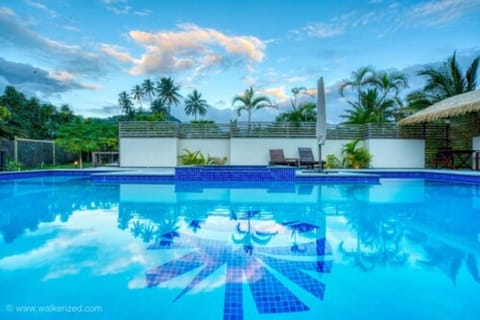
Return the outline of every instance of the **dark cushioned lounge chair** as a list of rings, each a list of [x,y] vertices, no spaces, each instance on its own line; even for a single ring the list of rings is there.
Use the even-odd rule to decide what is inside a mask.
[[[283,150],[281,149],[271,149],[269,150],[270,156],[270,160],[269,165],[284,165],[295,166],[297,161],[293,160],[287,160],[284,156]]]
[[[299,159],[300,166],[304,166],[306,167],[313,168],[316,166],[320,166],[320,163],[314,159],[313,153],[311,148],[304,148],[300,147],[298,148],[299,156],[300,161]]]

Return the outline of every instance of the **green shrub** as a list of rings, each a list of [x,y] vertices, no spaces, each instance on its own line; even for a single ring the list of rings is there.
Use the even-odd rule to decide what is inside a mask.
[[[341,168],[342,164],[340,160],[333,154],[329,154],[328,156],[327,154],[326,167],[327,169],[334,168]]]
[[[223,165],[227,162],[228,158],[226,157],[221,158],[219,157],[211,157],[208,153],[206,158],[203,154],[202,154],[200,150],[195,151],[191,151],[187,149],[184,149],[184,153],[179,156],[180,163],[184,165]]]
[[[342,152],[343,157],[342,164],[343,168],[356,168],[354,169],[363,168],[367,168],[369,167],[372,156],[365,147],[357,147],[357,144],[363,140],[356,139],[344,145]]]
[[[18,162],[12,160],[8,160],[6,164],[6,171],[20,171],[22,167],[21,163],[19,162]]]

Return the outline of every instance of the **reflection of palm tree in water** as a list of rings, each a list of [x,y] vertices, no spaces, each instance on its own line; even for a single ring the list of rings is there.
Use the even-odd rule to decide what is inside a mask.
[[[476,257],[471,253],[466,252],[443,243],[432,241],[428,241],[423,245],[426,255],[426,260],[420,260],[419,263],[428,266],[437,267],[447,274],[455,285],[458,273],[462,265],[465,264],[471,276],[476,282],[480,282],[480,277]]]
[[[355,208],[348,216],[349,224],[356,232],[356,247],[350,250],[346,249],[342,240],[339,245],[338,250],[345,257],[353,260],[354,265],[365,271],[373,270],[377,265],[381,265],[385,266],[386,264],[401,265],[407,261],[408,256],[402,249],[400,243],[403,237],[403,230],[400,229],[397,217],[387,214],[382,210],[374,211],[366,207],[361,208]]]
[[[312,224],[306,223],[298,223],[296,220],[295,221],[283,223],[283,225],[288,227],[291,231],[292,244],[291,249],[292,252],[297,252],[301,253],[306,252],[307,248],[304,244],[300,246],[297,242],[297,235],[302,235],[302,236],[311,238],[318,239],[318,236],[314,233],[311,232],[318,230],[318,227]]]
[[[135,238],[141,237],[143,241],[147,243],[155,239],[160,245],[165,246],[170,246],[173,242],[174,238],[179,236],[177,223],[177,219],[172,217],[168,219],[168,217],[158,222],[154,222],[150,221],[144,223],[138,220],[134,221],[130,227],[130,231]]]
[[[236,231],[243,236],[236,238],[235,235],[232,235],[232,241],[236,244],[242,244],[244,250],[246,254],[252,255],[254,244],[259,245],[265,245],[272,240],[270,239],[278,233],[276,232],[265,232],[254,230],[252,230],[251,222],[251,218],[259,213],[258,209],[254,211],[247,211],[247,228],[244,230],[242,230],[240,221],[236,227]],[[236,220],[236,214],[235,217]]]

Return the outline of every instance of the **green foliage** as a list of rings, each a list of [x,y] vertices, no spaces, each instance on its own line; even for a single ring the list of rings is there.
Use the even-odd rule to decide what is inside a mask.
[[[377,72],[371,67],[363,67],[352,73],[351,80],[344,80],[340,87],[340,92],[341,96],[345,96],[345,89],[351,89],[353,100],[346,100],[351,107],[343,117],[347,119],[346,123],[354,124],[375,123],[383,123],[396,121],[403,106],[402,102],[399,96],[401,90],[408,87],[408,81],[406,75],[395,71],[388,73],[383,71]]]
[[[18,162],[12,160],[8,160],[6,164],[6,171],[20,171],[22,167],[21,163],[19,162]]]
[[[310,103],[305,103],[296,108],[292,108],[292,110],[279,114],[276,118],[275,122],[286,122],[293,123],[298,125],[302,122],[312,122],[316,121],[316,104],[309,102]]]
[[[226,163],[228,159],[227,158],[227,157],[222,158],[218,157],[212,157],[209,155],[206,157],[202,154],[200,150],[195,151],[191,151],[187,149],[184,149],[184,153],[179,156],[180,162],[181,164],[186,165],[222,165]]]
[[[202,98],[202,95],[196,89],[190,94],[189,94],[185,100],[185,106],[184,110],[185,112],[188,116],[193,115],[194,115],[195,120],[197,120],[197,115],[204,116],[207,112],[207,108],[209,107],[206,100]]]
[[[6,86],[4,94],[0,96],[0,106],[4,106],[0,110],[0,135],[12,138],[13,136],[24,137],[34,139],[54,139],[56,131],[61,124],[73,120],[75,117],[67,105],[63,105],[60,109],[49,103],[42,103],[36,98],[28,98],[23,94],[19,92],[12,86]]]
[[[342,167],[347,168],[356,168],[354,169],[363,168],[367,168],[369,167],[372,156],[365,147],[357,147],[358,143],[363,140],[356,139],[348,143],[343,146],[342,154],[344,158],[343,157],[342,163]]]
[[[252,113],[260,109],[268,107],[276,108],[272,103],[272,102],[267,96],[261,95],[256,95],[255,90],[251,87],[246,89],[243,94],[235,96],[232,101],[232,105],[237,108],[237,113],[240,117],[242,111],[246,111],[248,114],[248,123],[250,127]],[[235,106],[238,101],[239,105]]]
[[[480,56],[475,58],[467,69],[464,75],[456,59],[455,51],[452,56],[447,59],[440,67],[426,67],[418,72],[417,75],[424,77],[426,81],[424,88],[422,90],[414,91],[407,96],[408,108],[405,115],[415,112],[447,98],[463,93],[475,90],[477,87],[477,77],[480,60]]]
[[[63,125],[58,129],[56,142],[70,152],[79,154],[80,167],[82,167],[82,152],[107,151],[114,151],[118,150],[117,124],[113,123],[108,123],[103,121],[92,119],[78,119],[77,121],[71,122]]]
[[[342,167],[342,163],[341,163],[340,159],[333,154],[329,154],[328,156],[327,154],[326,167],[327,169],[334,168],[340,168]]]

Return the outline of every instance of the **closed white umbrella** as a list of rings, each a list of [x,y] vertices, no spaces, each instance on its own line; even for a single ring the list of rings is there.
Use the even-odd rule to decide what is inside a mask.
[[[321,155],[322,156],[321,148],[324,144],[326,140],[327,131],[326,118],[326,104],[324,84],[323,77],[320,77],[317,83],[317,107],[316,130],[316,136],[318,145],[319,153],[319,162],[321,165],[322,161]]]

